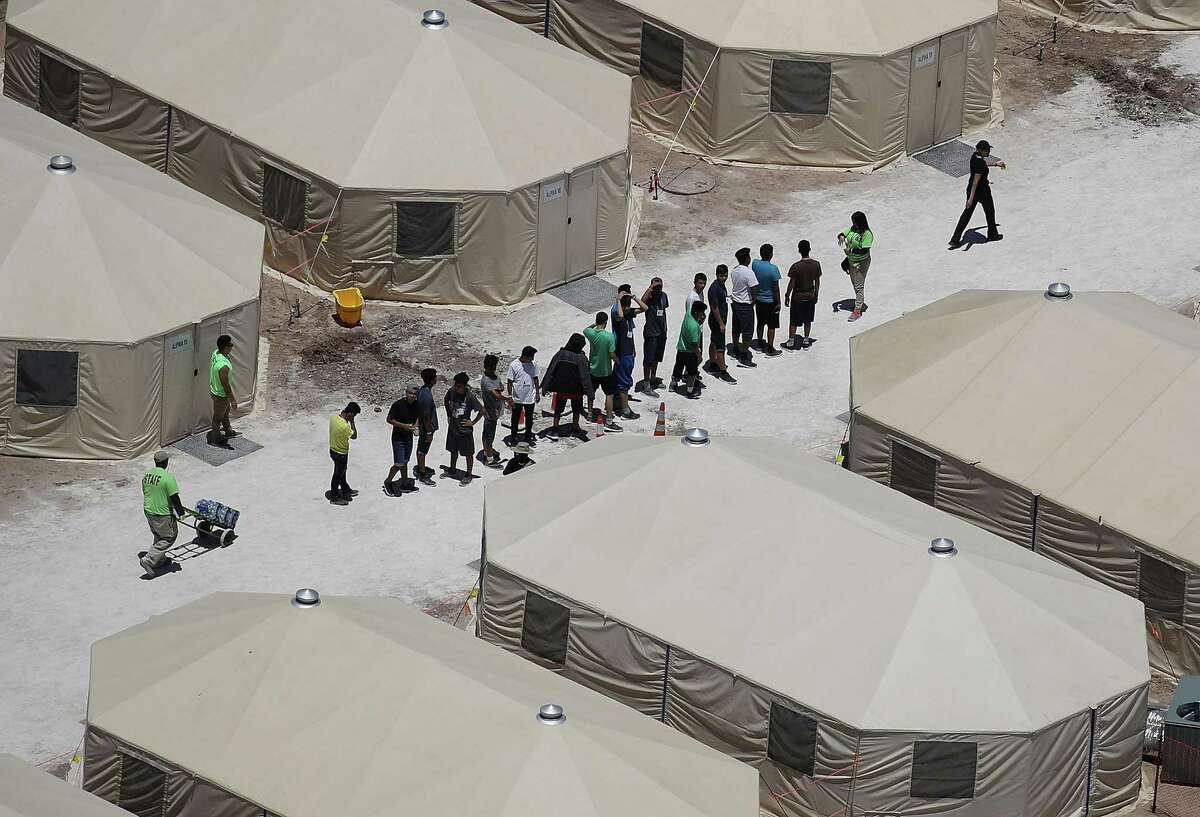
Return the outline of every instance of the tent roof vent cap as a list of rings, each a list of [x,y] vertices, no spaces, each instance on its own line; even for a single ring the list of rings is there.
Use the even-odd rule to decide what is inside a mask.
[[[699,428],[689,428],[682,439],[682,443],[687,446],[692,447],[700,447],[708,445],[710,441],[709,433],[707,429]]]
[[[1071,287],[1067,284],[1062,282],[1054,282],[1049,285],[1045,293],[1046,300],[1066,300],[1072,297]]]
[[[303,609],[312,608],[320,605],[321,601],[320,596],[317,590],[310,588],[302,588],[297,591],[291,602],[294,607]]]
[[[929,553],[937,557],[947,558],[956,555],[958,551],[953,540],[945,537],[937,537],[930,542]]]
[[[422,12],[421,24],[428,29],[437,30],[445,29],[449,24],[445,12],[439,9],[430,9]]]
[[[47,170],[58,175],[67,175],[72,174],[76,171],[76,167],[71,157],[63,154],[59,154],[51,157],[47,166]]]
[[[565,713],[561,705],[551,703],[542,705],[539,709],[537,716],[539,722],[549,725],[558,725],[563,723],[566,719]]]

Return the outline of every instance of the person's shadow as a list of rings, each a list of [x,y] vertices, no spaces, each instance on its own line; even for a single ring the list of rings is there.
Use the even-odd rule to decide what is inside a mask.
[[[972,247],[976,245],[989,243],[989,239],[981,231],[982,228],[970,228],[964,232],[961,242],[962,247],[956,248],[964,252],[969,251]]]

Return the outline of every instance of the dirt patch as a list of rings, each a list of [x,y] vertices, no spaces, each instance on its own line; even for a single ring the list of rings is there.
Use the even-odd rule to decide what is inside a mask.
[[[1093,77],[1104,89],[1110,106],[1123,118],[1142,125],[1155,126],[1189,119],[1200,113],[1200,77],[1184,74],[1159,63],[1159,58],[1171,41],[1158,35],[1118,34],[1089,31],[1031,13],[1011,2],[1001,2],[996,54],[1002,75],[1004,103],[1008,113],[1019,113],[1048,97],[1067,92],[1083,77]]]
[[[263,279],[262,318],[263,333],[273,346],[268,370],[269,392],[268,409],[286,412],[323,405],[331,394],[347,395],[364,404],[387,406],[396,399],[404,385],[419,382],[419,372],[429,365],[439,370],[439,381],[445,383],[459,370],[477,373],[484,352],[463,342],[446,319],[453,313],[445,310],[424,310],[382,302],[370,301],[361,326],[350,328],[341,326],[333,320],[334,306],[331,298],[320,299],[265,275]],[[292,306],[299,300],[300,318],[292,318]]]

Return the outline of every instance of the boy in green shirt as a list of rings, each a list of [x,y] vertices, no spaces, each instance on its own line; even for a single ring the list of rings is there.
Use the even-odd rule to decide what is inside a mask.
[[[671,381],[671,389],[690,399],[697,399],[701,393],[697,381],[700,358],[703,346],[701,328],[707,308],[703,301],[697,301],[692,304],[690,312],[685,316],[677,345],[677,354]],[[686,385],[681,389],[678,384],[682,378]]]
[[[178,532],[176,518],[185,514],[180,498],[176,479],[167,469],[169,454],[164,450],[158,450],[154,456],[155,466],[144,475],[142,483],[144,513],[153,536],[153,542],[150,550],[139,558],[147,578],[153,578],[161,568],[172,561],[167,554],[177,539]]]
[[[614,406],[614,398],[617,388],[614,366],[617,359],[615,335],[607,328],[609,317],[608,312],[597,312],[593,325],[585,329],[583,333],[589,344],[589,366],[593,390],[588,394],[589,414],[596,420],[594,406],[595,388],[599,387],[605,395],[604,426],[605,430],[615,432],[623,430],[615,421],[613,412]]]
[[[350,488],[347,482],[348,458],[350,441],[357,438],[355,419],[362,410],[356,402],[350,402],[343,411],[332,416],[329,425],[329,440],[330,456],[334,464],[330,488],[325,497],[334,505],[346,505],[360,492]]]
[[[237,409],[238,405],[232,386],[232,365],[229,357],[233,346],[231,336],[224,334],[217,339],[217,347],[212,354],[210,361],[210,391],[213,408],[210,431],[207,437],[208,444],[227,449],[231,449],[228,439],[239,435],[231,426],[229,417],[231,410]]]

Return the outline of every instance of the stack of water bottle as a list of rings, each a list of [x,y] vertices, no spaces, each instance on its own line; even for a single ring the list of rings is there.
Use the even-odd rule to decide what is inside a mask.
[[[197,502],[195,511],[197,516],[215,525],[228,529],[234,529],[240,515],[239,511],[215,501],[207,499],[201,499]]]

